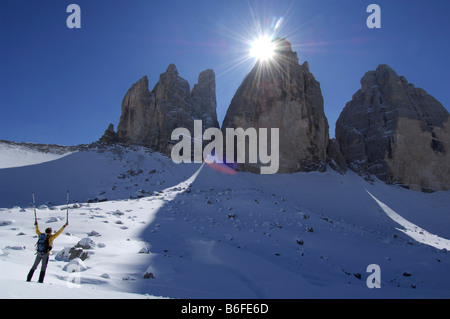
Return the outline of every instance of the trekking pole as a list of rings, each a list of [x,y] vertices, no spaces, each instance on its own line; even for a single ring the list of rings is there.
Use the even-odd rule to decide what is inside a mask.
[[[66,218],[66,222],[68,225],[68,220],[69,208],[69,204],[68,206],[69,200],[69,191],[67,191],[67,197],[66,201],[67,209]]]
[[[36,209],[35,203],[35,199],[34,192],[32,192],[32,197],[33,201],[34,211],[35,222],[37,222]]]

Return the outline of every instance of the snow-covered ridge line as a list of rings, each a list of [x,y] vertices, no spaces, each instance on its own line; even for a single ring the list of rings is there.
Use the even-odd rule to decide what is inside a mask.
[[[78,150],[82,146],[69,146],[54,144],[47,144],[27,142],[18,142],[3,140],[0,139],[0,146],[2,149],[8,147],[12,148],[16,148],[20,147],[20,148],[39,152],[46,153],[63,154],[68,152],[72,152]]]
[[[0,140],[0,169],[18,167],[38,164],[59,159],[78,151],[79,147],[46,144],[26,143],[18,143]]]

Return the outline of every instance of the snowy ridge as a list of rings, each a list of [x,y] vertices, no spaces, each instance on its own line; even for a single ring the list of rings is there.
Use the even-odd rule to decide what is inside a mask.
[[[49,298],[387,298],[450,298],[449,256],[443,246],[433,246],[435,241],[445,244],[450,237],[450,192],[421,193],[375,181],[371,185],[352,172],[342,175],[330,170],[325,173],[303,173],[265,176],[247,173],[228,175],[201,164],[175,164],[168,158],[144,148],[106,147],[101,146],[82,149],[57,160],[30,166],[1,169],[0,216],[0,298],[34,298],[38,292]],[[33,224],[34,215],[31,200],[31,191],[35,191],[38,207],[37,214],[41,230],[49,226],[56,230],[65,222],[66,210],[64,203],[66,190],[70,190],[69,227],[55,241],[44,285],[24,282],[26,275],[33,262],[36,237]],[[366,266],[377,263],[381,270],[381,289],[368,289]],[[76,248],[86,254],[84,260],[68,260],[69,249],[91,243],[87,248]],[[405,220],[419,228],[403,228]]]
[[[21,144],[0,140],[0,169],[5,168],[18,167],[39,164],[45,162],[56,160],[63,157],[71,154],[74,150],[74,148],[55,145],[47,145],[28,143],[21,143]]]

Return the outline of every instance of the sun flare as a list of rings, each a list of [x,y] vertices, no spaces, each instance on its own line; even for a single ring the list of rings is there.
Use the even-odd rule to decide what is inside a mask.
[[[250,54],[250,56],[254,58],[259,61],[265,61],[269,60],[274,57],[275,51],[275,45],[270,37],[266,36],[261,36],[253,41],[251,45]]]

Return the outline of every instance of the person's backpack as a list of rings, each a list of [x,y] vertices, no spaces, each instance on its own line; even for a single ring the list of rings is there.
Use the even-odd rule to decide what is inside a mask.
[[[43,234],[39,235],[37,245],[37,252],[42,253],[48,253],[52,248],[49,244],[49,236],[45,233],[41,233]]]

